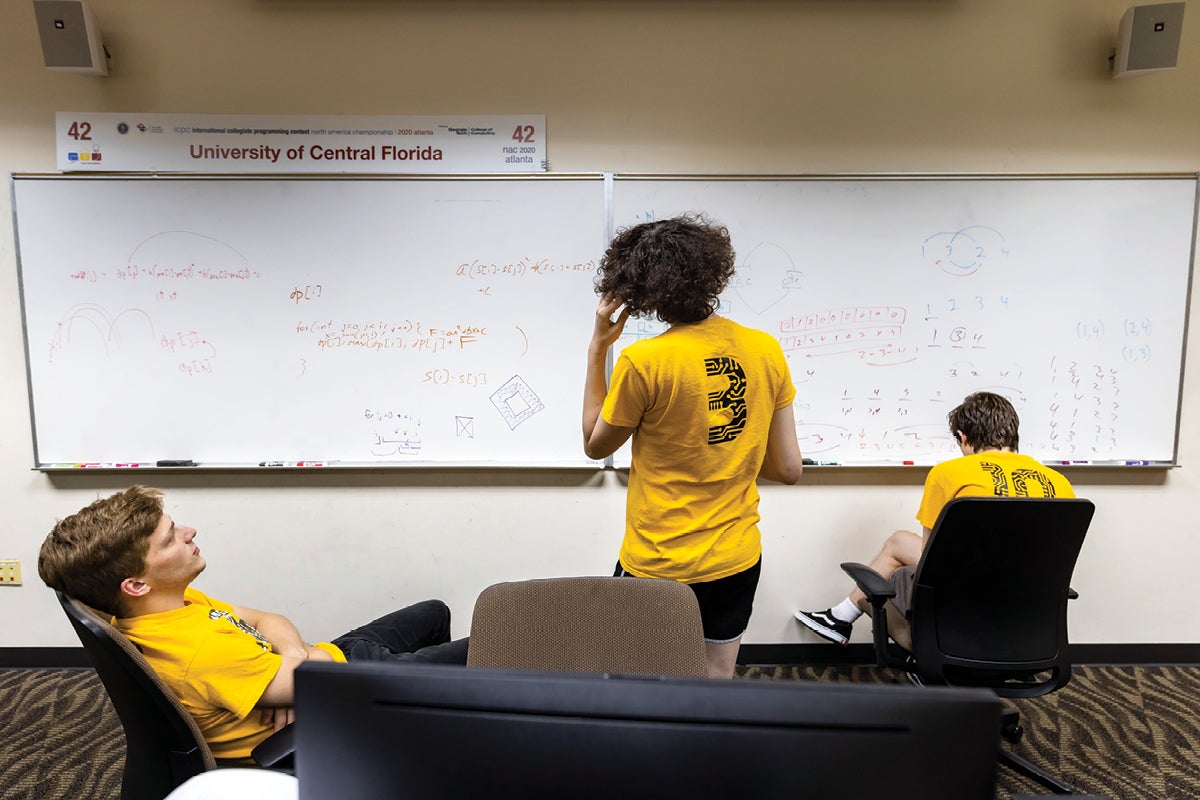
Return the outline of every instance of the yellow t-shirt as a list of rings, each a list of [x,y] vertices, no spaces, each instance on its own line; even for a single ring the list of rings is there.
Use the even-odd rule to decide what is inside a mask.
[[[624,569],[635,576],[673,579],[688,583],[714,581],[751,568],[761,556],[756,480],[765,456],[769,428],[775,411],[792,403],[795,393],[788,366],[777,339],[718,316],[696,323],[675,325],[661,335],[626,346],[616,362],[602,412],[605,421],[619,427],[635,427],[626,511],[626,529],[619,557]]]
[[[916,518],[924,527],[932,529],[942,509],[949,501],[958,497],[977,496],[1043,497],[1074,498],[1073,488],[1063,475],[1026,455],[1012,452],[990,451],[960,457],[936,465],[929,472]]]
[[[232,606],[190,587],[185,590],[185,606],[176,610],[127,618],[113,618],[112,624],[140,647],[147,660],[196,721],[216,759],[247,758],[252,750],[273,732],[273,726],[263,724],[255,706],[281,666],[282,657],[272,652],[270,643],[259,632],[236,617]],[[346,659],[332,643],[318,645],[341,663]]]

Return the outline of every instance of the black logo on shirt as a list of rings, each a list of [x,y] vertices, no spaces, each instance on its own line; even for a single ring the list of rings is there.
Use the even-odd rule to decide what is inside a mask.
[[[254,637],[258,642],[264,651],[271,651],[271,645],[268,639],[260,633],[257,629],[241,620],[235,616],[225,611],[213,608],[209,612],[210,619],[215,620],[223,619],[229,622],[240,630]]]
[[[747,413],[746,394],[747,382],[744,370],[736,359],[727,356],[705,359],[706,374],[710,377],[721,376],[728,376],[728,385],[724,390],[708,393],[708,407],[710,411],[728,410],[732,415],[731,420],[725,425],[710,427],[708,433],[708,444],[712,445],[732,441],[738,437],[747,425]]]
[[[1031,484],[1037,484],[1041,490],[1040,495],[1034,495],[1052,499],[1056,494],[1052,481],[1047,475],[1037,470],[1028,468],[1016,469],[1012,470],[1012,488],[1011,492],[1008,478],[1000,465],[989,462],[980,462],[981,467],[992,476],[994,494],[998,496],[1008,496],[1027,497],[1031,496],[1029,490]]]

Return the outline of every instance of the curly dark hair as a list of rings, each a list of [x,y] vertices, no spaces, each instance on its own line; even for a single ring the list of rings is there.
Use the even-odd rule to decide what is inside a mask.
[[[976,392],[966,397],[962,403],[948,414],[949,428],[957,441],[957,430],[964,434],[966,441],[974,450],[1010,448],[1014,452],[1018,450],[1019,434],[1019,418],[1012,404],[1005,397],[989,392]]]
[[[727,228],[700,215],[686,215],[664,220],[645,223],[620,230],[610,244],[599,265],[595,286],[597,294],[612,296],[626,303],[631,315],[654,316],[668,324],[698,322],[711,316],[717,308],[718,298],[735,270],[733,249]]]

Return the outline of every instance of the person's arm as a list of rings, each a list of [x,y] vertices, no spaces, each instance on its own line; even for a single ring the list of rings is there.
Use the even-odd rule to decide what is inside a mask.
[[[328,652],[305,643],[293,623],[284,616],[241,606],[234,606],[234,613],[242,621],[258,630],[272,644],[272,651],[281,657],[280,667],[260,698],[257,706],[264,709],[283,706],[290,707],[294,701],[293,672],[305,659],[332,661],[332,656]],[[280,715],[264,712],[264,721],[273,716],[277,727],[282,727]]]
[[[283,656],[303,657],[310,647],[303,640],[297,628],[284,616],[251,608],[233,605],[234,612],[238,619],[256,629],[271,643],[273,651]]]
[[[265,689],[256,704],[257,708],[264,709],[278,707],[290,707],[294,705],[294,673],[297,667],[307,659],[299,657],[283,656],[280,666],[274,677]],[[332,660],[328,654],[314,648],[317,652],[323,654],[326,660]]]
[[[793,485],[799,482],[803,469],[802,457],[797,438],[792,406],[789,404],[776,410],[772,417],[764,460],[758,477],[778,482]]]
[[[587,351],[587,364],[583,405],[582,428],[585,455],[593,459],[600,459],[612,454],[632,435],[634,428],[612,426],[602,419],[601,412],[607,392],[605,375],[607,351],[619,337],[629,314],[626,308],[614,321],[611,316],[621,305],[621,301],[605,295],[601,300],[596,311],[593,335]]]

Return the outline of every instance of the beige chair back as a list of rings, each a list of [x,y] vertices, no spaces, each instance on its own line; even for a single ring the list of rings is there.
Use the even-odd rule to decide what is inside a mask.
[[[666,580],[602,577],[566,577],[495,584],[482,591],[473,613],[467,666],[556,671],[706,677],[707,661],[699,609],[694,593],[684,584]]]

